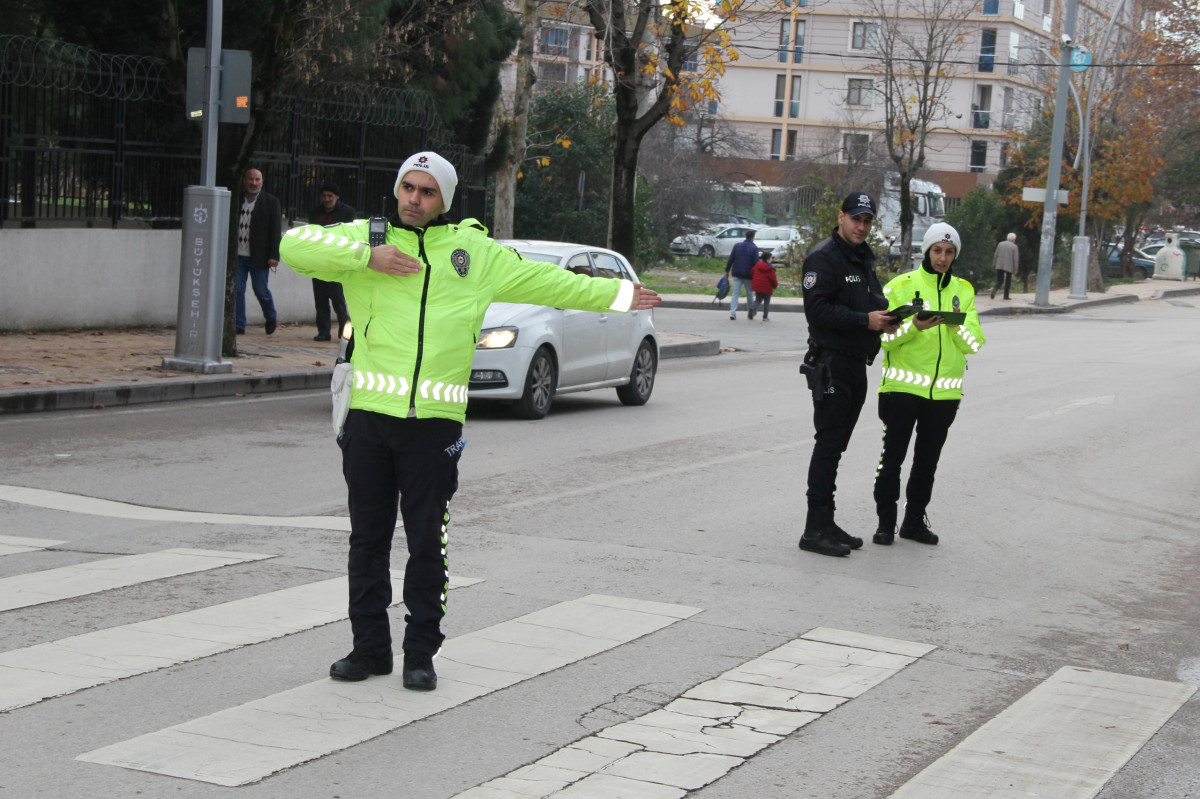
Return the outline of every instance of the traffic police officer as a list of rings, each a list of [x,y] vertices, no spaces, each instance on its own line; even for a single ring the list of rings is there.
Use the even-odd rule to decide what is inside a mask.
[[[411,156],[399,170],[394,190],[399,212],[388,220],[384,243],[370,246],[372,222],[366,219],[327,227],[309,225],[288,231],[280,247],[283,258],[297,273],[341,283],[355,326],[352,362],[355,379],[343,433],[340,437],[350,513],[349,614],[354,639],[352,652],[329,667],[332,678],[353,681],[393,672],[393,657],[388,612],[392,596],[388,561],[398,512],[402,516],[408,552],[403,591],[405,615],[403,686],[415,690],[433,690],[437,681],[432,659],[445,639],[440,630],[448,586],[447,546],[448,504],[456,489],[471,365],[486,309],[493,302],[527,303],[582,310],[623,312],[653,308],[659,295],[629,281],[591,278],[545,263],[530,262],[488,237],[482,225],[472,218],[454,225],[442,215],[451,205],[458,178],[454,166],[433,151]]]
[[[866,241],[877,213],[877,202],[863,191],[848,195],[840,206],[837,227],[805,258],[803,285],[804,308],[809,327],[809,348],[801,368],[813,393],[815,437],[808,473],[807,496],[808,509],[804,532],[799,542],[800,549],[825,555],[842,556],[862,546],[862,539],[847,533],[834,522],[834,497],[837,471],[841,455],[845,452],[867,394],[866,368],[880,349],[880,333],[897,329],[895,319],[887,313],[888,304],[875,273],[873,250]]]
[[[915,427],[912,464],[906,488],[906,506],[899,537],[935,546],[939,537],[929,528],[925,513],[931,495],[940,453],[960,405],[967,356],[977,353],[985,341],[974,303],[974,289],[969,282],[951,274],[951,266],[962,247],[958,232],[949,224],[937,223],[928,229],[922,242],[923,262],[920,268],[894,277],[884,289],[890,309],[920,309],[905,318],[897,330],[882,336],[884,355],[879,396],[879,416],[884,426],[883,447],[873,492],[879,521],[873,542],[889,546],[895,539],[901,468]],[[940,315],[945,313],[964,314],[961,318]]]

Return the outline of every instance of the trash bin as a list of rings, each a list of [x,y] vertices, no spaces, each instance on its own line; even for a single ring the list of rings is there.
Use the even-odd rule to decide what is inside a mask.
[[[1186,275],[1186,262],[1184,252],[1179,245],[1178,236],[1171,231],[1166,238],[1166,243],[1155,256],[1155,265],[1153,279],[1177,280],[1182,282]]]
[[[1184,273],[1183,280],[1191,278],[1200,280],[1200,241],[1189,239],[1182,239],[1177,243],[1184,256]]]

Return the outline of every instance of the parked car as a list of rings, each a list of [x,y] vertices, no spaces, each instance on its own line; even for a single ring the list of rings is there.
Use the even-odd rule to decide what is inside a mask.
[[[760,225],[722,224],[713,226],[697,234],[689,234],[675,238],[669,246],[672,253],[684,255],[695,255],[703,257],[727,257],[735,244],[744,239],[748,230],[753,229],[757,231]]]
[[[791,263],[793,256],[800,257],[803,253],[804,242],[799,228],[788,226],[762,228],[757,231],[755,237],[755,242],[761,252],[770,252],[777,266]]]
[[[1132,255],[1131,273],[1135,279],[1146,279],[1154,273],[1155,263],[1154,257],[1147,254],[1142,250],[1134,248]],[[1122,277],[1121,259],[1122,247],[1111,244],[1106,244],[1101,251],[1100,258],[1102,264],[1107,262],[1107,276],[1112,277]]]
[[[652,394],[660,349],[650,309],[626,313],[582,311],[524,304],[493,303],[486,312],[472,364],[469,386],[470,400],[508,400],[518,418],[541,419],[548,413],[555,395],[601,388],[614,388],[622,405],[644,405]],[[500,240],[530,260],[556,263],[565,269],[599,278],[639,280],[624,256],[607,249],[571,243],[522,240]]]
[[[707,215],[712,223],[721,224],[739,224],[751,227],[762,227],[752,220],[744,216],[729,212],[714,212]]]

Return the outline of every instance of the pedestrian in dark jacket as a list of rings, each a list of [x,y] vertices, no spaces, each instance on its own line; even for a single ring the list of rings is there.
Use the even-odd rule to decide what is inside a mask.
[[[751,284],[754,294],[754,301],[750,306],[749,317],[752,321],[761,304],[763,322],[769,321],[769,305],[774,290],[778,285],[777,273],[771,262],[771,252],[765,252],[753,268]]]
[[[331,341],[331,305],[338,322],[338,338],[342,337],[350,318],[340,283],[313,278],[313,291],[316,313],[317,336],[313,337],[315,341]],[[320,202],[310,213],[308,219],[310,223],[329,225],[354,221],[357,217],[356,210],[340,200],[340,188],[332,181],[326,181],[320,185]]]
[[[759,259],[759,250],[754,241],[755,229],[749,229],[745,235],[745,239],[734,246],[728,258],[725,273],[731,280],[730,319],[736,319],[736,313],[740,292],[745,289],[748,308],[753,301],[751,282],[753,266]]]

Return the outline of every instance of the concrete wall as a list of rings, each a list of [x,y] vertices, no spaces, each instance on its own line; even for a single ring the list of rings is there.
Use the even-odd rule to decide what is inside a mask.
[[[181,231],[88,229],[0,229],[0,331],[149,326],[172,326],[176,325],[181,254]],[[280,322],[312,322],[316,318],[310,280],[281,264],[268,280]],[[263,317],[249,285],[246,290],[248,325],[263,324]]]

